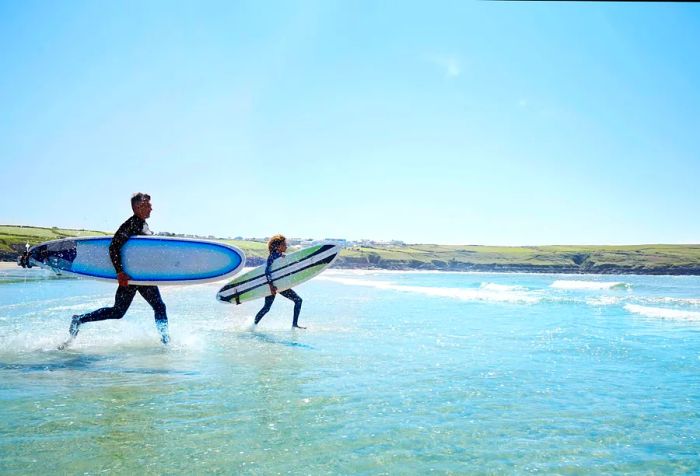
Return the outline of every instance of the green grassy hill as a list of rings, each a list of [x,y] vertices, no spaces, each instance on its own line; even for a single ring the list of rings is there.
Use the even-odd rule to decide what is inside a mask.
[[[478,246],[407,245],[399,247],[365,247],[345,249],[342,256],[344,266],[371,267],[390,269],[431,269],[465,271],[510,271],[576,273],[627,273],[650,274],[700,274],[700,245],[640,245],[618,246],[532,246],[524,247]]]
[[[47,241],[65,238],[83,236],[111,236],[113,233],[91,230],[81,230],[25,226],[0,225],[0,261],[16,261],[18,255],[25,250],[25,244],[28,243],[32,246]],[[267,247],[265,243],[239,240],[218,240],[235,245],[245,252],[248,259],[252,257],[254,262],[267,258]]]
[[[48,228],[25,226],[0,225],[0,261],[13,261],[17,259],[18,254],[24,251],[26,243],[33,245],[43,242],[63,238],[79,236],[104,236],[110,234],[104,232],[88,230],[61,229],[56,227]]]
[[[344,268],[439,270],[454,271],[510,271],[566,273],[647,274],[691,274],[700,275],[700,245],[662,245],[596,246],[543,246],[509,247],[497,246],[412,244],[414,245],[350,247],[344,250],[334,266]],[[0,260],[15,261],[27,242],[31,245],[54,239],[76,236],[98,236],[111,234],[99,231],[0,225]],[[263,263],[267,255],[266,244],[254,241],[234,240],[220,240],[238,246],[246,253],[248,265],[256,266]]]

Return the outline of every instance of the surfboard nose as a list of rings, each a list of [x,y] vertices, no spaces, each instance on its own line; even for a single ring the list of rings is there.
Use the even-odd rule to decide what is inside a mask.
[[[29,261],[40,266],[48,266],[54,268],[61,268],[65,269],[70,268],[70,264],[75,260],[77,254],[76,249],[75,242],[68,240],[64,240],[61,242],[50,242],[34,246],[29,251]]]
[[[46,245],[37,245],[29,249],[29,259],[30,263],[37,265],[44,264],[48,256],[47,252]]]

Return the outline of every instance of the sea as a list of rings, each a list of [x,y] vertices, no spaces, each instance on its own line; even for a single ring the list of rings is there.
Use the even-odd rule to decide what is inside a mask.
[[[479,474],[700,474],[700,276],[512,274],[330,270],[294,289],[303,299],[300,323],[306,330],[291,330],[293,303],[279,295],[270,312],[256,328],[252,321],[262,302],[256,301],[236,306],[214,299],[223,282],[189,286],[161,286],[173,336],[170,346],[160,344],[151,309],[138,294],[124,319],[85,324],[68,350],[56,349],[66,339],[71,316],[112,304],[116,285],[105,282],[56,276],[48,270],[0,269],[0,474],[308,474],[312,475]]]

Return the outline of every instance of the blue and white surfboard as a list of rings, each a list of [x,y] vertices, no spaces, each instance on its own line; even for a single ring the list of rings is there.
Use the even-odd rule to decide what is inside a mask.
[[[121,249],[123,271],[132,278],[128,283],[136,285],[195,284],[220,280],[234,275],[245,265],[245,254],[234,246],[218,242],[190,239],[150,236],[132,236]],[[52,269],[60,273],[116,282],[116,272],[109,256],[109,247],[112,237],[82,237],[50,241],[32,247],[29,251],[30,263]]]

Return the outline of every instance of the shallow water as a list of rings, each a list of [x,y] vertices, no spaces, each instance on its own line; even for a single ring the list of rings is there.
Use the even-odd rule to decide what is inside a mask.
[[[166,348],[159,343],[150,308],[138,295],[124,320],[85,324],[73,346],[62,352],[55,347],[66,338],[70,316],[112,303],[115,287],[106,282],[52,277],[47,271],[18,269],[0,271],[0,474],[56,473],[170,473],[325,474],[520,473],[595,474],[604,473],[683,474],[700,472],[700,277],[595,276],[331,271],[295,289],[304,299],[300,322],[308,330],[290,330],[292,303],[280,297],[256,330],[251,325],[261,301],[235,306],[216,302],[214,295],[222,283],[185,287],[160,287],[168,308],[173,342]]]

